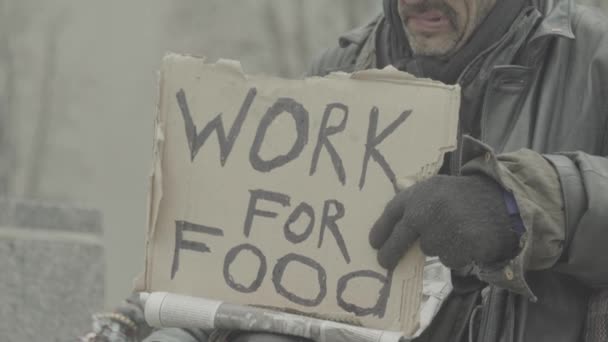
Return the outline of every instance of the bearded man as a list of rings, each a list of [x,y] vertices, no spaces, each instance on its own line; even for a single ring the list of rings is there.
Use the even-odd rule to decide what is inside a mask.
[[[387,268],[393,268],[414,240],[419,239],[425,255],[436,256],[453,271],[454,292],[420,341],[461,341],[467,338],[477,341],[583,341],[587,321],[587,339],[592,339],[597,323],[606,327],[607,321],[597,322],[595,314],[587,316],[590,296],[608,285],[608,186],[608,60],[608,20],[595,10],[577,5],[572,0],[384,0],[384,14],[365,27],[346,34],[340,40],[340,46],[324,53],[310,71],[310,75],[322,75],[339,70],[348,72],[391,65],[415,75],[462,86],[460,129],[462,138],[458,150],[446,158],[442,176],[437,176],[405,190],[390,202],[370,232],[370,242],[378,251],[378,261]]]
[[[414,241],[419,240],[426,255],[438,257],[452,272],[453,292],[419,341],[529,342],[534,341],[570,342],[593,339],[598,325],[606,329],[608,313],[589,312],[590,299],[608,285],[608,59],[608,20],[595,10],[574,4],[574,0],[384,0],[384,13],[367,25],[340,38],[338,47],[326,51],[312,66],[308,75],[323,76],[335,71],[353,72],[359,70],[392,66],[415,75],[462,86],[458,150],[447,156],[441,174],[404,190],[391,201],[370,231],[370,244],[377,249],[380,264],[389,269],[394,267]],[[235,338],[239,341],[268,341],[269,335],[242,334]]]

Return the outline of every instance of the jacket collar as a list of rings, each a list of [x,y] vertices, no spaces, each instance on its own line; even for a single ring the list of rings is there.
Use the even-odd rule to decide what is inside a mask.
[[[571,39],[575,39],[572,27],[574,8],[574,0],[532,0],[533,5],[541,14],[543,18],[531,40],[535,40],[542,37],[551,36],[559,36]]]
[[[339,43],[340,47],[344,48],[352,44],[359,46],[365,43],[370,36],[376,28],[378,22],[382,20],[384,16],[381,14],[379,14],[370,22],[364,26],[354,29],[343,34],[339,38]]]

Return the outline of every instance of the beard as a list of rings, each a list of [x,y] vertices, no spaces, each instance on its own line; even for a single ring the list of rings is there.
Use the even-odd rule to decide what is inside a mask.
[[[443,57],[447,58],[455,53],[467,43],[478,27],[484,20],[499,0],[463,0],[464,7],[460,9],[460,14],[456,8],[447,4],[445,0],[423,0],[415,4],[408,4],[403,0],[395,0],[398,4],[398,11],[403,23],[404,30],[414,55],[427,56]],[[409,18],[429,12],[430,11],[436,11],[441,13],[443,17],[447,20],[451,29],[441,32],[433,33],[417,32],[410,29]]]
[[[408,28],[406,24],[404,26],[405,34],[408,40],[411,49],[414,55],[425,56],[448,57],[455,51],[461,40],[461,35],[456,31],[443,34],[439,37],[433,36],[434,35],[415,32],[411,32]]]
[[[461,40],[463,35],[463,29],[459,26],[458,15],[453,8],[446,4],[444,0],[429,0],[410,5],[406,4],[402,1],[398,0],[398,7],[407,39],[414,54],[424,56],[442,56],[447,55],[454,50]],[[438,11],[447,19],[451,27],[450,31],[437,34],[433,33],[415,32],[409,29],[408,24],[409,18],[416,15],[420,15],[430,11]]]

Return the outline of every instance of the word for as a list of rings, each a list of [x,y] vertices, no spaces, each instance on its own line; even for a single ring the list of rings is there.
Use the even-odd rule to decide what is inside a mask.
[[[315,307],[321,304],[328,295],[327,272],[319,262],[307,256],[295,253],[290,253],[272,261],[271,281],[276,293],[294,303],[308,307]],[[385,275],[371,270],[359,270],[343,275],[337,279],[335,296],[338,304],[342,309],[358,316],[374,315],[380,317],[384,316],[390,291],[392,274]],[[270,261],[260,247],[247,243],[242,243],[229,249],[224,256],[222,273],[226,285],[237,292],[250,294],[258,291],[269,274]],[[225,237],[222,229],[176,220],[175,229],[175,246],[170,279],[174,278],[179,269],[181,251],[186,250],[201,253],[213,253],[208,243],[184,239],[184,232],[191,232],[216,237]],[[316,220],[316,214],[311,205],[302,201],[292,211],[283,225],[283,234],[286,240],[293,244],[302,243],[311,237]],[[351,260],[346,243],[339,229],[338,222],[345,214],[344,205],[335,199],[325,200],[320,221],[320,233],[317,248],[323,245],[326,232],[331,233],[346,263],[350,264]],[[258,209],[258,202],[263,201],[273,202],[285,208],[290,207],[291,199],[285,194],[263,190],[251,190],[247,212],[244,221],[243,234],[245,238],[249,238],[253,231],[253,222],[255,217],[276,218],[279,213]],[[311,269],[317,274],[318,292],[314,298],[306,298],[291,291],[283,285],[285,272],[291,264],[300,264]],[[350,302],[343,296],[350,282],[354,282],[365,278],[378,280],[381,286],[375,306],[366,307]],[[237,283],[238,275],[231,274],[230,267],[242,252],[248,252],[258,259],[258,267],[255,279],[249,284]],[[306,219],[308,223],[305,230],[300,233],[292,231],[292,225],[302,219]]]

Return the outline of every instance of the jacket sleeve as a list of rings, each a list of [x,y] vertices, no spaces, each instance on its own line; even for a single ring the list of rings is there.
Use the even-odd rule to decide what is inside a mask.
[[[525,271],[549,269],[572,276],[593,288],[608,288],[608,157],[608,59],[608,36],[606,23],[594,16],[592,21],[588,20],[589,13],[585,13],[587,19],[577,21],[577,36],[582,37],[583,51],[589,51],[583,69],[578,71],[588,76],[586,93],[590,102],[580,109],[589,111],[599,118],[603,125],[597,132],[589,132],[600,136],[592,150],[543,156],[535,152],[524,150],[487,159],[479,158],[484,152],[482,147],[469,148],[469,154],[463,161],[470,161],[469,165],[465,165],[463,172],[483,172],[497,180],[514,193],[527,231],[522,238],[522,252],[515,260],[494,270],[480,270],[480,278],[494,284],[534,298],[524,278]],[[554,192],[556,183],[560,192]],[[486,153],[491,153],[490,148],[485,148]]]
[[[476,271],[482,280],[527,296],[531,299],[535,298],[525,279],[525,272],[549,269],[572,276],[593,288],[604,288],[608,286],[608,158],[579,152],[543,156],[533,151],[523,150],[495,156],[490,148],[472,139],[465,140],[462,174],[482,173],[496,180],[508,191],[512,192],[516,200],[526,231],[521,239],[521,251],[515,259],[491,269],[480,269]]]
[[[604,288],[608,286],[608,158],[578,152],[543,156],[533,151],[523,150],[495,156],[490,148],[470,138],[465,146],[463,174],[482,173],[496,180],[508,191],[512,192],[517,202],[526,230],[521,239],[521,251],[515,259],[491,269],[477,269],[478,276],[485,281],[535,299],[525,279],[525,272],[549,269],[572,276],[593,288]]]
[[[585,66],[588,77],[588,88],[586,92],[593,103],[587,107],[605,123],[599,128],[602,138],[595,151],[586,151],[597,155],[580,152],[560,154],[556,156],[547,156],[557,171],[562,187],[566,219],[566,239],[563,253],[555,269],[573,276],[590,286],[595,288],[608,286],[608,157],[608,96],[608,29],[604,17],[593,16],[593,24],[582,25],[588,21],[579,20],[577,35],[585,37],[585,43],[591,46],[592,52],[589,61]],[[591,13],[584,13],[580,16],[592,17]]]
[[[481,280],[523,295],[533,300],[536,299],[525,279],[526,271],[551,269],[555,266],[562,255],[566,232],[563,198],[558,174],[549,162],[540,154],[527,149],[505,154],[495,155],[490,147],[469,137],[464,138],[461,158],[464,165],[461,170],[462,175],[475,174],[483,174],[495,180],[507,191],[512,193],[517,203],[519,214],[526,229],[520,240],[520,252],[515,258],[493,267],[477,268],[474,271]]]
[[[375,33],[376,28],[382,21],[383,15],[376,15],[370,22],[363,26],[352,30],[342,35],[338,40],[338,45],[324,51],[312,61],[313,62],[304,75],[306,77],[318,76],[322,77],[334,72],[340,71],[350,73],[354,72],[356,68],[357,59],[371,35]]]
[[[608,286],[608,159],[600,156],[593,156],[579,152],[570,154],[547,156],[557,171],[561,181],[566,222],[566,237],[563,253],[555,269],[573,276],[590,286],[596,288]]]

